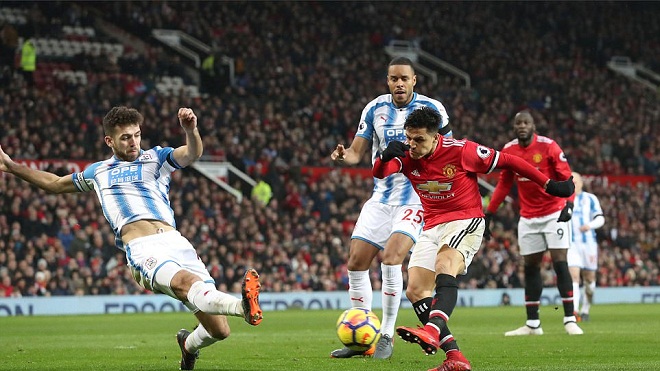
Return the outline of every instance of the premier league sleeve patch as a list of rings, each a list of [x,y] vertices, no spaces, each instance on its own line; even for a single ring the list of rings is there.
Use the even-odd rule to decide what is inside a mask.
[[[493,152],[494,151],[490,148],[480,145],[478,145],[476,150],[477,152],[478,157],[482,159],[486,159],[492,156]]]

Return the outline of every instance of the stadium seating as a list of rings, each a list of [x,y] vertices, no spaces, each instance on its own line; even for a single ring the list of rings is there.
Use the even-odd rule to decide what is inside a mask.
[[[220,97],[205,96],[184,76],[173,73],[182,68],[156,43],[141,55],[97,28],[75,20],[47,34],[35,35],[39,55],[36,89],[27,89],[18,73],[0,87],[0,146],[14,158],[96,161],[109,155],[98,126],[110,103],[137,106],[145,115],[144,142],[181,144],[182,137],[164,137],[164,122],[173,122],[175,112],[162,112],[162,107],[192,106],[198,114],[207,154],[219,153],[247,172],[262,169],[276,196],[265,209],[248,199],[240,205],[208,180],[187,169],[173,180],[171,198],[180,231],[193,242],[220,287],[231,289],[240,279],[231,273],[248,264],[263,272],[266,291],[346,289],[346,255],[352,226],[372,187],[371,180],[328,173],[316,179],[299,170],[305,166],[332,166],[328,155],[337,143],[350,143],[361,108],[385,87],[382,71],[388,61],[381,48],[390,38],[422,38],[421,45],[471,72],[474,79],[471,91],[445,76],[435,86],[421,76],[416,91],[441,98],[448,108],[455,133],[499,148],[510,139],[509,117],[518,107],[533,107],[539,114],[539,131],[559,140],[575,170],[589,174],[620,173],[658,177],[658,96],[606,70],[601,54],[627,55],[658,67],[659,46],[633,32],[639,30],[658,35],[658,19],[617,3],[602,8],[610,36],[598,53],[593,50],[598,39],[595,29],[580,28],[580,39],[571,39],[546,20],[562,18],[568,27],[588,19],[589,4],[557,4],[554,10],[541,3],[522,4],[450,3],[431,10],[419,3],[406,4],[412,21],[388,18],[394,3],[373,4],[386,18],[375,23],[368,3],[321,3],[312,8],[296,2],[263,6],[217,2],[170,2],[177,14],[191,14],[208,22],[188,22],[188,17],[166,20],[145,1],[114,4],[90,3],[103,18],[127,30],[163,23],[182,29],[237,59],[237,86],[222,87]],[[142,293],[133,282],[93,195],[47,195],[8,176],[0,176],[0,278],[10,275],[14,295]],[[660,245],[660,188],[656,182],[631,186],[623,184],[593,185],[602,200],[607,222],[598,233],[601,246],[599,280],[600,286],[659,285],[658,256]],[[480,251],[460,285],[464,287],[520,287],[522,274],[515,233],[515,210],[506,205],[499,215],[497,237]],[[0,20],[10,20],[19,30],[50,29],[50,24],[30,25],[26,9],[13,2],[14,8],[0,7]],[[63,18],[67,3],[60,9],[36,2],[46,13],[44,19]],[[50,284],[44,289],[34,287],[36,271],[48,273]],[[530,20],[513,28],[507,17],[496,17],[503,12]],[[542,271],[546,285],[554,286],[551,263]],[[639,21],[634,28],[615,15],[617,10]],[[127,89],[127,80],[142,82],[145,89]],[[372,280],[379,285],[379,265],[374,261]],[[69,281],[70,291],[54,290],[62,280]],[[122,10],[129,3],[135,8],[128,18]],[[444,17],[452,17],[453,22],[428,23]],[[222,17],[223,28],[215,25],[211,17]],[[195,200],[185,196],[189,189],[196,189]],[[101,57],[103,52],[115,56],[117,62]],[[258,22],[263,19],[284,19],[288,22]],[[240,143],[247,138],[254,140],[248,148]]]

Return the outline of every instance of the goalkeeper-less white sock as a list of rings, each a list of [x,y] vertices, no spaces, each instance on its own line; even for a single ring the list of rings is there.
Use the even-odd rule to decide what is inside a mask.
[[[187,338],[185,344],[185,349],[190,353],[194,353],[198,350],[211,345],[216,342],[220,340],[212,337],[204,327],[200,323],[196,328]]]
[[[398,312],[400,305],[403,286],[403,280],[401,268],[401,265],[386,265],[381,263],[381,269],[383,281],[382,290],[382,302],[383,312],[381,326],[381,333],[386,334],[392,337],[394,333],[394,329]]]
[[[351,302],[353,307],[360,307],[370,309],[371,311],[373,294],[371,283],[368,270],[364,271],[348,271],[349,279],[349,290],[348,290]]]
[[[205,313],[212,314],[217,314],[235,316],[243,316],[243,311],[240,299],[228,294],[218,291],[213,284],[201,281],[197,281],[191,285],[187,297],[189,302],[193,304],[200,310]]]

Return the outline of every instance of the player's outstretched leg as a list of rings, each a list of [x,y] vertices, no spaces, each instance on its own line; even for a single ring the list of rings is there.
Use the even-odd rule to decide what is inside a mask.
[[[332,351],[330,354],[331,358],[341,358],[364,357],[369,357],[373,356],[376,347],[375,345],[364,351],[355,351],[350,349],[346,347]]]
[[[429,355],[435,354],[440,346],[439,340],[430,333],[423,328],[414,328],[401,326],[396,329],[397,334],[405,341],[407,342],[419,344],[425,352]]]
[[[253,269],[248,269],[245,273],[242,284],[242,304],[244,312],[245,320],[248,324],[255,326],[261,323],[263,316],[259,303],[259,296],[261,285],[259,279],[259,274]]]
[[[180,363],[180,370],[193,370],[197,359],[199,356],[199,350],[193,353],[189,353],[185,348],[185,342],[187,338],[191,333],[185,329],[182,329],[177,332],[176,336],[177,342],[180,348],[182,356]]]

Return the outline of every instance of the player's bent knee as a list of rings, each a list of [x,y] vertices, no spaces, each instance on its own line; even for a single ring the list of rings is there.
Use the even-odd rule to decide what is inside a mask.
[[[201,313],[195,314],[202,325],[204,327],[211,337],[219,341],[227,338],[231,335],[231,330],[226,317],[222,315],[213,315],[199,312]]]
[[[214,329],[208,332],[215,339],[219,340],[223,340],[229,337],[231,333],[230,327],[229,326],[225,326],[225,327],[218,329]]]
[[[418,286],[413,283],[409,283],[406,289],[406,296],[411,303],[413,303],[423,299],[427,297],[432,297],[433,293],[432,291],[422,287]]]

